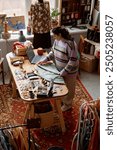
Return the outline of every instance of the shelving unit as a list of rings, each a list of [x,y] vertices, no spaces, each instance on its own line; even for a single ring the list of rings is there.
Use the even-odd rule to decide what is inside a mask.
[[[91,0],[61,0],[61,7],[60,5],[61,9],[60,8],[61,12],[61,25],[68,26],[68,25],[72,25],[74,26],[78,24],[84,24],[88,23],[88,19],[90,12],[91,4]]]

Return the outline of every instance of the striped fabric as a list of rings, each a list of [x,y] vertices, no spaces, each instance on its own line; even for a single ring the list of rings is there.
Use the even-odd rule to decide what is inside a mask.
[[[69,41],[63,40],[65,41],[60,40],[60,41],[55,40],[52,48],[52,51],[49,53],[48,58],[50,60],[54,59],[54,61],[58,70],[60,71],[60,75],[63,76],[65,76],[67,74],[75,74],[78,70],[78,63],[79,65],[78,55],[77,46],[74,40],[74,43],[73,41]]]

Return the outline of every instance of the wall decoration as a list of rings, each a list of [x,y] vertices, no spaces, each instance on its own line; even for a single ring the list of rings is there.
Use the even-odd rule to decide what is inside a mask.
[[[12,17],[8,17],[6,18],[8,22],[8,30],[17,31],[15,30],[25,29],[25,21],[24,16],[16,16]]]
[[[3,31],[3,23],[5,19],[6,15],[7,14],[0,14],[0,36]]]

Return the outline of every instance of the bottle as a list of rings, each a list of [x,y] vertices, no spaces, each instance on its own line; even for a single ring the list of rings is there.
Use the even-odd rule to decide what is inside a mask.
[[[31,14],[29,10],[28,15],[28,22],[27,31],[27,35],[31,35]]]
[[[4,26],[4,33],[8,33],[8,23],[5,17]]]
[[[27,35],[31,35],[31,26],[29,24],[27,27]]]
[[[20,31],[19,42],[25,42],[26,40],[25,36],[24,35],[22,30]]]

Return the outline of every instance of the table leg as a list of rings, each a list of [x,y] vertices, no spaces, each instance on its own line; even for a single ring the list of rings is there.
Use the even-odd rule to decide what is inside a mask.
[[[29,117],[30,112],[32,104],[30,102],[27,106],[26,111],[24,117],[24,123],[26,123],[26,119],[30,118]]]
[[[1,65],[2,71],[2,76],[3,84],[5,84],[4,73],[3,63],[3,61]]]
[[[61,128],[63,133],[66,131],[65,124],[62,111],[61,108],[61,100],[57,100],[59,99],[55,100],[57,111],[59,115],[59,117]]]
[[[17,90],[16,85],[14,80],[12,80],[12,88],[13,92],[12,93],[12,97],[15,98],[17,97]]]
[[[55,102],[56,108],[57,113],[58,113],[60,125],[63,133],[66,131],[65,124],[62,111],[61,108],[61,99],[58,100],[57,98],[54,102]],[[34,109],[34,103],[29,103],[26,110],[24,118],[24,124],[26,120],[26,119],[31,118],[35,118]]]

